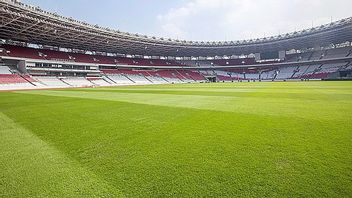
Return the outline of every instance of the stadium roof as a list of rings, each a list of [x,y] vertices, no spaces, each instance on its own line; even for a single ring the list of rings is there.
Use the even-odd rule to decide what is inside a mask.
[[[192,41],[178,40],[166,38],[159,38],[136,34],[128,33],[101,27],[58,15],[58,14],[45,11],[37,7],[30,6],[14,0],[0,0],[0,38],[26,42],[30,43],[91,51],[107,52],[121,54],[159,56],[192,57],[226,56],[295,49],[301,49],[340,43],[348,41],[352,41],[352,17],[317,27],[300,31],[269,37],[248,40],[215,42],[216,41]]]

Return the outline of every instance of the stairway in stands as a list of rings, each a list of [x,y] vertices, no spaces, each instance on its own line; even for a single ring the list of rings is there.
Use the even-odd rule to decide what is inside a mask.
[[[32,77],[28,75],[20,74],[20,78],[21,77],[26,81],[32,85],[36,87],[37,85],[33,82],[35,81]]]
[[[74,86],[66,82],[61,78],[59,78],[60,81],[69,86],[71,87]]]
[[[346,56],[346,57],[350,57],[348,56],[352,55],[352,50],[351,48]]]
[[[311,53],[308,58],[307,60],[311,60],[311,59],[313,56],[314,52],[311,52]]]
[[[129,80],[134,83],[137,83],[135,81],[128,77],[128,75],[123,74],[123,76],[124,76]]]

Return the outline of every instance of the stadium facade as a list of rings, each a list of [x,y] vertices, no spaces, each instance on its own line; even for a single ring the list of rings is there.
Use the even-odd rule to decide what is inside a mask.
[[[0,0],[0,37],[1,41],[0,50],[0,89],[25,89],[92,86],[111,86],[133,84],[193,83],[198,82],[221,81],[269,81],[327,79],[350,79],[352,75],[352,18],[348,18],[317,27],[300,31],[264,38],[236,41],[217,42],[213,41],[190,41],[161,38],[123,32],[86,23],[45,11],[37,7],[30,6],[14,0]]]

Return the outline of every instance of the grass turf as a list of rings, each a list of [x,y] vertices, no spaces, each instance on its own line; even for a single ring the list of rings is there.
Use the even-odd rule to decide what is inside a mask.
[[[0,197],[216,197],[264,197],[351,197],[352,190],[352,82],[292,82],[288,83],[238,83],[167,85],[80,89],[28,91],[0,93]]]

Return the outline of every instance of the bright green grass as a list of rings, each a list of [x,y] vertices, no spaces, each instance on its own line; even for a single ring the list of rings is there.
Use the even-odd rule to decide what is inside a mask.
[[[168,85],[37,91],[0,93],[0,197],[266,197],[352,197],[352,82],[291,82],[289,83],[252,83]]]

